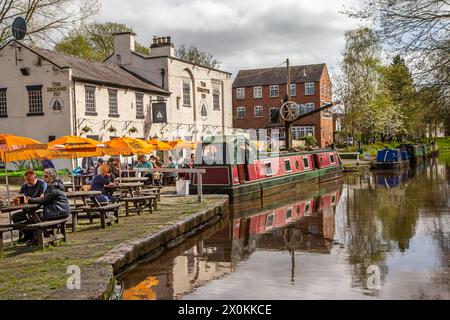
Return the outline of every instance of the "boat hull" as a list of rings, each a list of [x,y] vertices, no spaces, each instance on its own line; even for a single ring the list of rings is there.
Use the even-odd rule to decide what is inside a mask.
[[[409,166],[410,161],[408,160],[409,161],[391,162],[375,162],[371,163],[371,167],[370,165],[371,170],[397,170],[405,168]]]
[[[272,197],[278,199],[289,198],[293,193],[303,191],[310,186],[341,178],[343,175],[343,169],[340,167],[330,167],[306,172],[270,178],[249,182],[234,186],[213,186],[203,185],[203,193],[208,194],[228,194],[230,202],[252,200],[260,198]],[[192,186],[191,192],[196,192],[196,186]]]

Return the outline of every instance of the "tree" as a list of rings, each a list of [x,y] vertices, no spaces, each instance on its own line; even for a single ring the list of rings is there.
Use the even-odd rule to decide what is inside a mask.
[[[221,63],[221,62],[215,60],[212,54],[205,51],[200,51],[197,47],[193,46],[187,48],[183,45],[177,49],[175,54],[179,58],[190,62],[199,65],[211,68],[219,68]]]
[[[72,31],[71,33],[56,44],[55,49],[56,51],[81,57],[89,60],[98,61],[105,61],[113,52],[113,34],[123,32],[134,32],[131,28],[119,23],[108,22],[106,23],[93,23],[82,26],[80,29]],[[135,51],[147,55],[150,53],[149,48],[146,47],[136,42]]]
[[[368,28],[360,28],[360,29],[349,31],[345,33],[346,44],[341,65],[341,73],[336,82],[337,93],[344,106],[344,113],[342,121],[343,129],[347,136],[354,138],[356,134],[362,133],[366,141],[372,135],[375,128],[375,123],[371,104],[378,81],[378,76],[377,68],[380,63],[380,54],[381,50],[378,38],[374,32]]]
[[[85,19],[97,13],[99,9],[98,0],[31,0],[0,0],[0,46],[12,38],[11,26],[15,18],[20,16],[24,18],[27,23],[27,35],[25,40],[34,43],[46,43],[44,44],[54,43],[53,38],[63,33],[77,25]]]
[[[428,87],[433,86],[439,91],[440,101],[450,113],[450,2],[446,0],[369,0],[362,9],[355,9],[345,10],[350,17],[368,20],[376,29],[381,41],[395,52],[401,53],[408,58],[414,67],[414,78],[417,84]]]

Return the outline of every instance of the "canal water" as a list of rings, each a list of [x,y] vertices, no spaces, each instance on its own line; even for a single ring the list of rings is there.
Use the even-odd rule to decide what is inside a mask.
[[[296,194],[284,201],[267,201],[255,204],[239,204],[240,208],[231,208],[230,218],[207,230],[153,261],[142,261],[119,276],[123,291],[122,299],[226,299],[258,299],[450,299],[450,163],[448,154],[438,159],[432,159],[414,168],[393,174],[376,174],[369,172],[347,175],[342,180],[324,184],[301,194]]]

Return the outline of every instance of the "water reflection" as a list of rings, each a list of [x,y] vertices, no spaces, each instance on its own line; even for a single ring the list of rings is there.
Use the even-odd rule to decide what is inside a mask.
[[[330,183],[281,203],[249,204],[233,213],[234,218],[213,228],[172,250],[154,262],[142,263],[120,276],[125,284],[124,299],[307,299],[321,298],[326,299],[376,298],[391,299],[449,298],[450,287],[449,283],[450,233],[449,199],[450,167],[433,158],[430,163],[400,172],[380,175],[368,173],[346,176],[343,182]]]

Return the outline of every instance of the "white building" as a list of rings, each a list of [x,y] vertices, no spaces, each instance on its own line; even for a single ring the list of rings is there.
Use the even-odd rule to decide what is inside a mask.
[[[88,61],[80,58],[51,51],[30,47],[13,40],[0,49],[0,132],[32,137],[43,142],[47,142],[64,135],[86,136],[106,141],[113,137],[126,135],[138,138],[147,138],[144,121],[152,102],[169,98],[169,92],[149,82],[138,78],[116,65]]]
[[[157,85],[171,93],[165,111],[163,106],[155,105],[151,117],[146,118],[147,126],[150,131],[150,136],[165,140],[175,139],[179,138],[198,141],[202,136],[217,134],[228,134],[232,132],[233,123],[232,114],[232,83],[231,74],[227,72],[193,64],[175,57],[174,45],[169,37],[154,38],[150,55],[146,56],[135,52],[135,35],[131,33],[119,33],[114,36],[114,52],[107,62],[116,64],[132,73]]]

